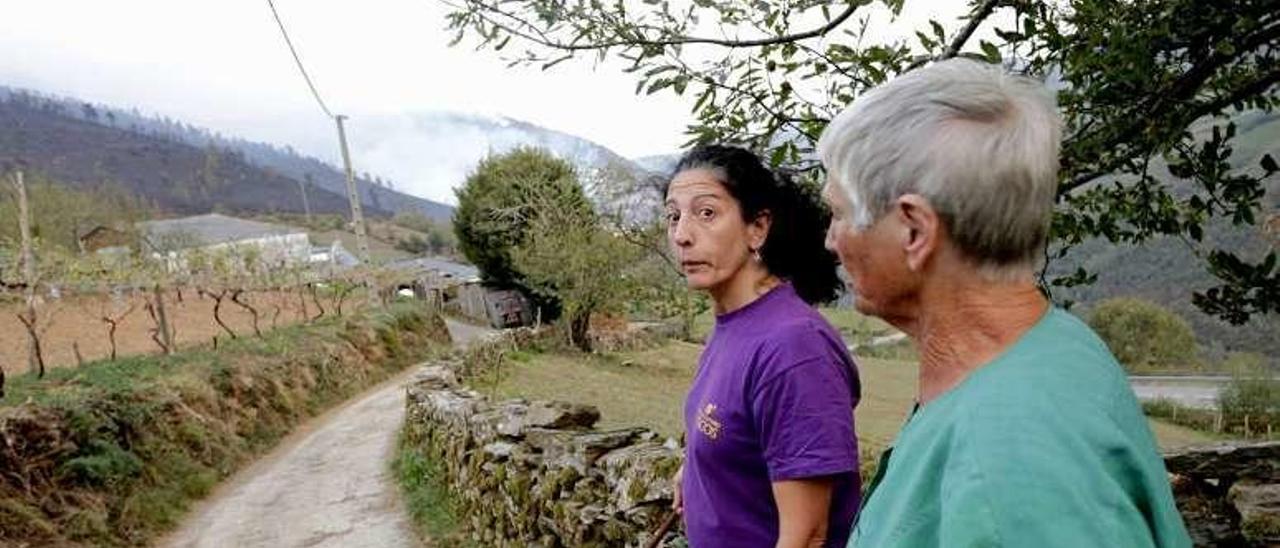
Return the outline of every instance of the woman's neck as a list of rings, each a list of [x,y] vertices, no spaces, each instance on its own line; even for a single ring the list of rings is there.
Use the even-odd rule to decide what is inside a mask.
[[[779,279],[771,274],[761,266],[753,264],[743,268],[734,276],[720,285],[709,290],[713,303],[713,310],[716,315],[723,315],[739,309],[756,300],[781,283]]]
[[[920,366],[917,398],[919,403],[925,404],[959,384],[973,371],[994,359],[1006,350],[1040,320],[1049,305],[1034,283],[1008,284],[979,283],[954,284],[942,291],[931,292],[931,303],[922,303],[920,310],[929,311],[916,320],[912,335],[919,344]]]

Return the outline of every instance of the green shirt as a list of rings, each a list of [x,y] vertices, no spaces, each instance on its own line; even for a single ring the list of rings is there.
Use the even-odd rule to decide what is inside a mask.
[[[972,372],[962,383],[915,411],[900,432],[894,447],[883,455],[850,539],[849,547],[1007,546],[1012,547],[1188,547],[1192,544],[1173,500],[1170,485],[1153,436],[1124,373],[1106,347],[1086,325],[1065,311],[1053,309],[1001,356]]]

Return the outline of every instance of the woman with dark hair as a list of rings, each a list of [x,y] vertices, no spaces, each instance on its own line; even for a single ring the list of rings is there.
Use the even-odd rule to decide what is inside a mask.
[[[683,513],[688,538],[693,547],[795,547],[844,546],[860,494],[853,410],[860,396],[857,371],[839,335],[810,304],[833,299],[839,286],[834,255],[823,248],[827,218],[814,195],[767,169],[753,153],[737,147],[703,146],[688,152],[678,164],[665,192],[668,238],[690,288],[707,292],[713,300],[716,321],[685,404],[686,456],[675,482],[675,508]]]

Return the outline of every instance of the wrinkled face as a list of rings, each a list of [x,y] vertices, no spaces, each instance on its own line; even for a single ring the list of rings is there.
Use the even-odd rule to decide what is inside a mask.
[[[848,200],[834,182],[828,181],[822,192],[823,199],[831,209],[832,215],[825,242],[826,248],[837,256],[847,276],[846,284],[855,296],[854,306],[859,312],[880,317],[892,316],[897,303],[902,299],[913,276],[906,269],[904,252],[895,230],[896,223],[892,215],[883,216],[869,227],[859,229],[852,223]]]
[[[767,232],[767,222],[759,220],[752,223],[744,222],[740,206],[720,182],[718,172],[706,169],[690,169],[678,173],[669,186],[665,203],[668,241],[678,260],[689,287],[693,289],[714,291],[744,272],[752,258],[751,250],[762,246]]]

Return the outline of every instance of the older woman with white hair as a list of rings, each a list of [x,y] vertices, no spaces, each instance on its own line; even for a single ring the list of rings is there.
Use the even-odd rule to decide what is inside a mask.
[[[1061,127],[1052,95],[1040,82],[1005,73],[998,67],[958,58],[913,71],[865,94],[830,124],[817,145],[829,177],[823,196],[834,211],[826,245],[839,256],[859,311],[883,318],[909,335],[921,351],[915,406],[890,451],[884,452],[848,544],[856,547],[1001,546],[1190,546],[1190,540],[1176,507],[1156,443],[1122,369],[1102,341],[1081,321],[1046,301],[1034,279],[1044,253],[1056,188]]]

